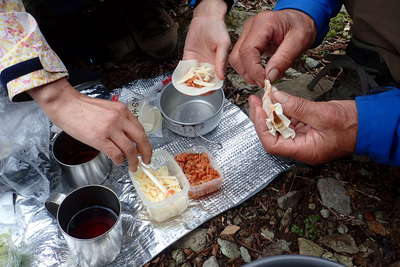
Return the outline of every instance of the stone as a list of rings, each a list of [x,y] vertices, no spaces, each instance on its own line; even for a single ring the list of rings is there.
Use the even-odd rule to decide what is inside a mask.
[[[337,261],[337,259],[334,255],[334,254],[328,251],[323,251],[325,252],[321,255],[321,259],[322,258],[332,261]]]
[[[187,262],[183,264],[182,263],[181,267],[191,267],[193,266],[189,263]]]
[[[234,217],[233,222],[235,225],[240,225],[242,222],[242,220],[240,216],[238,215]]]
[[[269,230],[265,228],[261,230],[261,235],[265,238],[272,241],[274,238],[275,234],[271,231],[269,231]]]
[[[311,210],[315,210],[316,208],[316,204],[314,203],[309,203],[308,208]]]
[[[346,234],[348,231],[349,230],[347,226],[343,224],[340,224],[337,229],[340,234]]]
[[[333,82],[326,78],[322,78],[313,90],[308,89],[308,84],[314,79],[313,75],[309,74],[302,74],[294,79],[285,81],[277,82],[274,86],[278,89],[293,95],[305,98],[309,100],[314,100],[328,91],[332,88]],[[259,90],[262,91],[264,90]]]
[[[287,226],[288,226],[291,220],[292,216],[292,208],[288,208],[284,214],[281,220],[280,224],[280,228],[281,230],[285,228]]]
[[[241,255],[240,251],[238,247],[235,243],[222,239],[219,238],[217,241],[220,247],[220,249],[223,255],[231,259],[235,259],[240,257]]]
[[[328,218],[330,214],[329,210],[325,209],[321,209],[320,213],[322,217],[326,219],[327,218]]]
[[[228,74],[227,77],[232,84],[233,87],[237,89],[245,89],[253,90],[257,88],[257,86],[251,85],[246,82],[240,75],[236,74]]]
[[[350,198],[341,182],[335,179],[331,178],[324,178],[318,180],[317,185],[318,190],[321,197],[322,203],[325,206],[333,209],[339,213],[345,215],[350,215],[351,211]]]
[[[314,242],[313,241],[302,238],[298,238],[298,240],[299,254],[302,255],[310,256],[321,257],[324,252],[324,249]]]
[[[242,30],[245,21],[250,17],[255,15],[256,13],[236,9],[232,9],[228,14],[226,18],[226,22],[228,30],[229,31],[234,31],[236,34],[240,34]]]
[[[291,253],[291,252],[289,247],[291,243],[286,241],[287,240],[277,240],[277,241],[267,246],[263,251],[263,256],[265,257],[270,256],[279,255],[287,253]]]
[[[206,260],[203,264],[202,267],[219,267],[218,261],[217,260],[215,256],[212,256]]]
[[[353,261],[351,257],[346,256],[338,254],[335,254],[335,256],[338,262],[346,266],[347,267],[353,267],[353,262],[351,261]]]
[[[290,192],[289,192],[283,196],[279,197],[277,200],[278,205],[282,210],[286,210],[289,208],[290,208],[294,209],[297,205],[302,197],[302,192],[298,191],[292,191]]]
[[[336,252],[343,253],[355,254],[359,252],[359,249],[352,236],[351,236],[347,234],[334,234],[336,235],[325,236],[327,237],[323,237],[318,241],[323,245],[332,249]]]
[[[251,257],[247,249],[248,248],[246,248],[242,246],[241,248],[240,246],[240,253],[242,258],[245,263],[250,263],[251,261]]]
[[[311,69],[315,69],[320,63],[320,62],[310,57],[306,57],[305,61],[305,65],[309,68]]]
[[[286,76],[290,78],[296,78],[302,75],[302,73],[297,71],[298,70],[292,69],[294,68],[290,68],[285,71],[285,76]]]
[[[221,233],[221,235],[233,235],[238,231],[240,230],[240,227],[235,225],[228,225]]]
[[[175,249],[177,250],[173,250],[171,253],[172,258],[175,260],[176,264],[178,264],[178,265],[183,263],[184,262],[186,257],[184,253],[181,249]]]
[[[181,248],[189,248],[196,252],[199,252],[204,249],[207,245],[207,235],[208,229],[205,229],[201,228],[194,231],[183,238],[179,241],[177,243],[176,247]]]

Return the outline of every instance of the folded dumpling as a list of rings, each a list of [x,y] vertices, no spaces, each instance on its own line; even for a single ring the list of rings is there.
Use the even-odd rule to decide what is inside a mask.
[[[294,129],[290,128],[289,126],[291,122],[283,113],[282,104],[278,103],[273,104],[271,98],[271,92],[278,90],[272,86],[269,80],[265,80],[265,85],[264,89],[265,91],[264,95],[262,99],[264,111],[267,113],[267,118],[266,122],[269,132],[275,137],[277,130],[285,139],[290,138],[294,139],[296,134]]]

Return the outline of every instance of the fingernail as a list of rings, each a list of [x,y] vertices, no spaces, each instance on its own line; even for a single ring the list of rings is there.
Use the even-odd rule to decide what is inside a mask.
[[[286,93],[282,91],[276,91],[274,92],[273,93],[273,97],[276,101],[277,102],[282,104],[287,102],[288,100],[289,95]]]
[[[271,70],[270,71],[268,74],[268,78],[271,82],[275,81],[278,77],[279,73],[278,69],[275,68]]]

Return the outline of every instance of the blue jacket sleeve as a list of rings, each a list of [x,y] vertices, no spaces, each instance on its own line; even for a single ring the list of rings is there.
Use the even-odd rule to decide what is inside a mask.
[[[317,35],[315,45],[319,45],[322,41],[329,28],[329,21],[332,17],[336,16],[340,9],[342,5],[342,0],[279,0],[275,6],[273,10],[295,9],[303,12],[310,16],[314,21],[317,29]]]
[[[356,153],[367,155],[372,159],[380,163],[395,165],[400,165],[400,89],[394,89],[389,91],[374,95],[356,97],[356,103],[358,115],[358,132],[356,148]]]

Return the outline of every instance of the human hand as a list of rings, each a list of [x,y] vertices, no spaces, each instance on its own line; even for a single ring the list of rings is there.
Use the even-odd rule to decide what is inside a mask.
[[[196,8],[188,32],[185,43],[183,59],[195,59],[201,62],[206,62],[215,65],[217,77],[222,80],[224,79],[224,72],[228,54],[228,50],[231,44],[224,20],[227,7],[225,2],[221,0],[203,0]]]
[[[34,89],[28,92],[36,101],[53,122],[67,133],[78,140],[105,153],[112,159],[115,164],[123,164],[125,157],[128,161],[130,170],[135,171],[138,163],[137,154],[141,154],[145,163],[150,163],[152,152],[152,147],[148,140],[143,128],[136,118],[129,112],[125,105],[119,102],[113,102],[100,99],[91,98],[82,94],[77,91],[68,83],[66,79],[62,79],[41,87]]]
[[[355,148],[358,127],[356,106],[354,101],[342,101],[314,102],[301,98],[289,95],[281,91],[272,92],[272,101],[281,103],[285,114],[292,119],[292,126],[296,132],[296,137],[293,139],[285,139],[280,135],[272,136],[268,131],[266,124],[266,114],[262,108],[261,100],[255,96],[251,96],[249,100],[250,108],[250,117],[255,125],[256,131],[265,150],[269,153],[291,158],[312,165],[323,163],[344,156],[353,152]]]
[[[285,72],[284,71],[292,65],[296,58],[312,45],[316,36],[316,27],[311,17],[300,11],[288,9],[280,11],[264,11],[246,21],[242,32],[229,57],[229,62],[238,73],[250,84],[256,84],[261,87],[264,87],[264,81],[266,77],[272,82]],[[261,55],[271,56],[264,70],[261,62]]]

